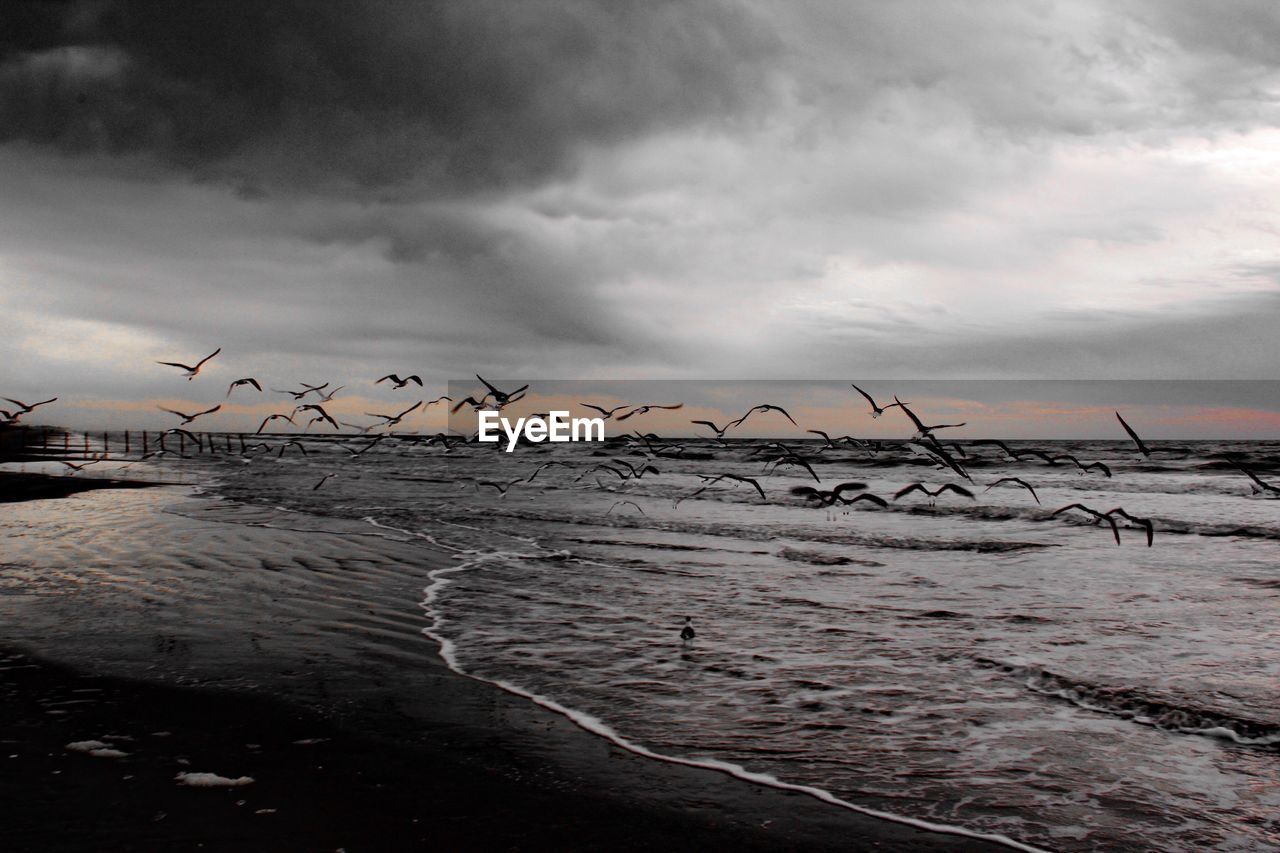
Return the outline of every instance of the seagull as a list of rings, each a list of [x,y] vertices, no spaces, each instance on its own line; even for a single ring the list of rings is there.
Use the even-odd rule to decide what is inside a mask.
[[[523,397],[523,392],[530,386],[527,384],[509,393],[501,391],[483,378],[476,374],[477,379],[488,388],[488,394],[485,396],[492,396],[500,408]]]
[[[280,445],[278,458],[284,457],[283,456],[285,449],[291,446],[296,447],[305,456],[309,455],[304,445],[296,440],[290,440]]]
[[[324,389],[331,383],[327,382],[321,385],[313,386],[306,383],[301,383],[303,390],[298,391],[279,389],[270,389],[277,393],[289,394],[296,400],[302,400],[307,394],[315,392],[319,397]]]
[[[255,434],[261,434],[269,422],[278,419],[282,419],[287,421],[291,424],[296,425],[291,415],[277,414],[271,414],[263,420]]]
[[[782,407],[770,404],[759,404],[751,408],[740,418],[731,425],[735,426],[740,425],[745,422],[750,415],[756,412],[764,413],[770,411],[776,411],[784,415],[794,425],[798,427],[798,425],[792,416]]]
[[[214,413],[220,410],[221,405],[216,405],[210,409],[190,415],[174,410],[169,409],[162,407],[156,407],[160,410],[180,417],[184,426],[190,423],[201,416]]]
[[[193,366],[180,363],[170,362],[157,362],[158,364],[180,368],[186,371],[186,378],[190,381],[198,374],[202,366],[221,352],[220,347]]]
[[[862,501],[868,501],[877,505],[883,508],[887,508],[889,504],[882,498],[874,494],[868,493],[863,493],[850,498],[840,497],[841,503],[848,505]]]
[[[1137,517],[1130,514],[1120,507],[1116,507],[1106,512],[1105,515],[1111,517],[1115,515],[1119,515],[1134,524],[1145,529],[1147,541],[1147,546],[1151,547],[1153,542],[1154,528],[1151,519]]]
[[[1079,503],[1074,503],[1060,508],[1051,513],[1050,517],[1055,517],[1060,514],[1073,509],[1079,510],[1089,514],[1099,521],[1106,521],[1111,527],[1116,544],[1120,546],[1120,538],[1119,531],[1114,518],[1109,513],[1103,513]]]
[[[622,505],[630,505],[639,511],[641,515],[645,515],[644,510],[637,504],[633,501],[627,500],[619,500],[621,501],[616,501],[604,515],[608,516],[610,514],[618,507]]]
[[[226,396],[229,397],[231,392],[237,387],[247,385],[251,385],[260,392],[263,390],[257,380],[251,377],[247,377],[233,381],[228,387],[227,394]]]
[[[789,455],[781,455],[776,458],[769,460],[766,469],[771,464],[773,470],[783,465],[791,465],[803,468],[814,478],[815,482],[821,482],[820,478],[807,460],[796,454],[792,453]]]
[[[588,404],[580,401],[579,405],[585,408],[591,409],[599,412],[604,420],[609,420],[616,413],[631,406],[631,404],[624,404],[611,409],[607,409],[593,404]]]
[[[447,401],[452,402],[452,398],[446,395],[444,395],[433,400],[425,403],[425,407],[429,407],[443,401]]]
[[[1096,462],[1085,464],[1073,455],[1069,454],[1061,454],[1052,458],[1053,463],[1063,460],[1069,461],[1076,465],[1083,473],[1096,468],[1100,470],[1107,478],[1111,478],[1111,472],[1108,466],[1101,462]]]
[[[722,438],[727,431],[737,425],[737,422],[729,422],[722,429],[712,422],[707,420],[691,420],[690,423],[694,424],[707,426],[715,432],[717,436]]]
[[[1247,476],[1252,482],[1251,489],[1253,494],[1258,494],[1267,493],[1275,495],[1280,495],[1280,488],[1263,481],[1252,472],[1242,466],[1233,460],[1230,463]]]
[[[621,421],[637,415],[641,415],[646,413],[653,409],[675,410],[683,407],[684,403],[679,403],[667,405],[651,404],[641,405],[622,415],[618,416],[617,420]]]
[[[412,382],[416,383],[419,387],[423,387],[423,383],[421,379],[418,375],[412,375],[402,378],[393,373],[376,380],[375,384],[379,384],[385,381],[389,380],[394,383],[394,389],[404,388],[408,383]]]
[[[525,481],[531,483],[544,469],[557,465],[567,467],[572,467],[567,463],[562,461],[554,460],[542,464],[536,468]]]
[[[904,404],[895,396],[895,403],[906,414],[917,428],[917,434],[921,437],[931,436],[932,431],[937,429],[961,427],[966,425],[967,421],[955,424],[942,424],[927,426]]]
[[[96,464],[102,460],[97,458],[81,463],[74,463],[64,460],[57,460],[62,464],[75,472],[79,472],[89,465]]]
[[[1015,477],[1007,477],[999,479],[988,485],[984,491],[988,491],[993,488],[1006,483],[1011,483],[1022,487],[1029,491],[1032,496],[1036,501],[1037,505],[1041,503],[1033,487],[1022,479]]]
[[[922,448],[924,452],[928,454],[941,464],[950,469],[966,480],[972,482],[972,479],[963,466],[954,460],[932,436],[926,436],[926,440],[909,440],[908,444]]]
[[[16,420],[19,416],[33,411],[38,407],[57,401],[57,397],[32,404],[27,404],[11,398],[2,398],[18,407],[13,413],[8,413],[11,420]]]
[[[848,435],[843,435],[833,439],[826,431],[810,429],[805,432],[821,436],[824,439],[825,443],[821,450],[832,449],[839,449],[836,442],[844,442],[852,447],[861,449],[865,449],[864,443]]]
[[[339,443],[339,446],[348,451],[353,458],[365,453],[385,439],[385,435],[379,434],[361,449],[356,450],[345,444]]]
[[[656,475],[662,474],[657,468],[650,464],[644,464],[637,468],[627,461],[619,459],[615,459],[613,463],[625,466],[630,472],[631,477],[637,479],[642,478],[645,473],[652,473]]]
[[[474,410],[478,411],[484,408],[489,395],[485,394],[480,400],[476,400],[473,396],[469,396],[455,403],[450,410],[451,413],[456,413],[466,405],[470,405]]]
[[[391,416],[374,413],[363,413],[367,416],[380,418],[384,420],[384,427],[389,428],[400,423],[403,418],[423,405],[422,401],[419,402],[408,408],[396,415]]]
[[[1149,458],[1152,453],[1142,440],[1117,411],[1115,411],[1116,416],[1122,426],[1135,443],[1137,448],[1144,458]]]
[[[203,451],[203,442],[200,437],[184,429],[178,428],[171,428],[163,432],[161,435],[178,434],[194,442]]]
[[[313,491],[317,490],[327,482],[331,478],[339,476],[337,473],[328,473],[317,482],[312,488]]]
[[[324,403],[331,402],[338,391],[343,389],[346,386],[337,386],[326,393],[322,393],[318,390],[316,391],[319,403]]]
[[[945,484],[935,490],[931,491],[921,483],[917,482],[905,487],[896,492],[893,499],[895,501],[914,491],[919,491],[926,495],[930,498],[929,505],[933,505],[935,501],[943,492],[950,491],[967,498],[974,499],[974,495],[969,490],[951,483]]]
[[[682,644],[687,645],[696,637],[696,632],[692,626],[691,621],[691,617],[686,616],[685,623],[680,633],[680,637]]]
[[[831,506],[838,500],[844,501],[842,493],[846,491],[857,491],[867,489],[867,484],[860,482],[846,482],[836,485],[832,490],[821,490],[806,486],[795,486],[790,490],[792,495],[804,496],[806,500],[817,499],[821,506]]]
[[[313,411],[317,413],[318,417],[312,419],[311,424],[317,420],[327,422],[332,425],[336,431],[340,430],[339,424],[329,415],[321,405],[317,404],[305,404],[295,407],[293,414],[295,415],[302,411]]]
[[[508,490],[515,485],[526,481],[522,478],[516,479],[504,482],[498,482],[486,480],[481,480],[476,482],[477,492],[481,486],[487,486],[492,487],[499,492],[501,497],[505,499]]]
[[[859,394],[865,398],[872,407],[870,414],[873,419],[878,418],[887,410],[896,406],[900,408],[903,404],[895,398],[895,402],[883,407],[879,406],[873,398],[866,392],[855,384],[851,383],[851,385]]]
[[[692,493],[676,500],[677,505],[682,501],[696,496],[722,480],[729,480],[749,484],[759,493],[762,499],[767,498],[764,491],[757,480],[747,477],[726,473],[715,476],[699,475],[705,482],[703,486]]]

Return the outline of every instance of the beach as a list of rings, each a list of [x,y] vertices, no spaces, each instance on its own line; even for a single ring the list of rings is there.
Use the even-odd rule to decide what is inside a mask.
[[[823,803],[812,796],[748,783],[725,773],[646,759],[586,731],[565,716],[448,669],[423,631],[420,589],[448,555],[328,519],[281,524],[276,513],[254,518],[185,487],[84,491],[65,498],[43,498],[55,487],[28,481],[30,499],[11,502],[0,517],[3,541],[2,704],[8,850],[134,849],[384,850],[415,849],[642,849],[729,846],[745,849],[977,849],[974,838],[925,832]],[[178,784],[180,773],[209,774],[244,784],[206,787]]]

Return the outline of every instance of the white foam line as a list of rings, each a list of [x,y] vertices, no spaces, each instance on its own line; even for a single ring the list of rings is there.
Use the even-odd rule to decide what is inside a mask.
[[[768,774],[751,771],[739,765],[715,759],[692,759],[655,752],[622,736],[596,717],[570,708],[550,699],[503,680],[485,678],[466,671],[457,660],[455,643],[437,632],[444,615],[431,607],[449,581],[444,575],[462,572],[485,559],[502,555],[489,553],[452,567],[433,570],[428,575],[432,583],[424,589],[424,599],[421,605],[432,619],[432,625],[422,629],[422,633],[436,642],[441,656],[450,670],[462,676],[495,686],[506,692],[524,698],[541,707],[559,714],[586,731],[604,738],[620,748],[639,756],[672,764],[721,772],[744,781],[776,789],[805,794],[826,803],[874,818],[931,832],[986,841],[1029,853],[1047,853],[1047,851],[999,834],[990,834],[883,811],[849,802],[824,789],[812,786],[786,782]]]

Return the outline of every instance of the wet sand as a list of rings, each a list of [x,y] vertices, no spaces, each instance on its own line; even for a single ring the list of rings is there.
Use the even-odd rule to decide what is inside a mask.
[[[0,513],[24,537],[3,539],[7,561],[26,557],[30,564],[6,568],[4,594],[20,598],[0,632],[0,729],[3,735],[0,817],[6,824],[6,850],[173,849],[298,850],[501,849],[775,849],[976,850],[983,846],[970,838],[929,833],[833,807],[808,796],[745,783],[726,774],[640,758],[517,696],[449,671],[421,632],[423,617],[417,602],[426,571],[448,559],[411,544],[377,541],[404,574],[324,562],[362,557],[352,531],[318,533],[218,519],[241,510],[214,505],[185,516],[155,511],[170,498],[157,491],[129,496],[79,495],[68,502],[39,500]],[[253,778],[252,784],[228,788],[185,788],[174,779],[182,771]],[[293,564],[251,572],[241,566],[305,547],[307,556]],[[104,758],[65,748],[91,739],[127,755]],[[196,555],[224,551],[205,581]],[[50,541],[31,542],[33,522],[48,517]],[[71,595],[40,568],[61,563]],[[55,523],[57,507],[72,504],[76,518]]]

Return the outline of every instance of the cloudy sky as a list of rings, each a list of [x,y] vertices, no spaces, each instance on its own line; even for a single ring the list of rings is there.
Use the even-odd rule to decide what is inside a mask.
[[[0,396],[55,394],[83,408],[217,402],[230,379],[252,374],[277,387],[330,380],[365,400],[393,400],[369,381],[391,370],[420,373],[435,397],[449,380],[473,375],[537,378],[1095,378],[1262,379],[1280,375],[1280,12],[1273,0],[934,2],[399,2],[89,2],[3,3],[0,12]],[[155,360],[195,361],[221,345],[224,353],[192,384]]]

